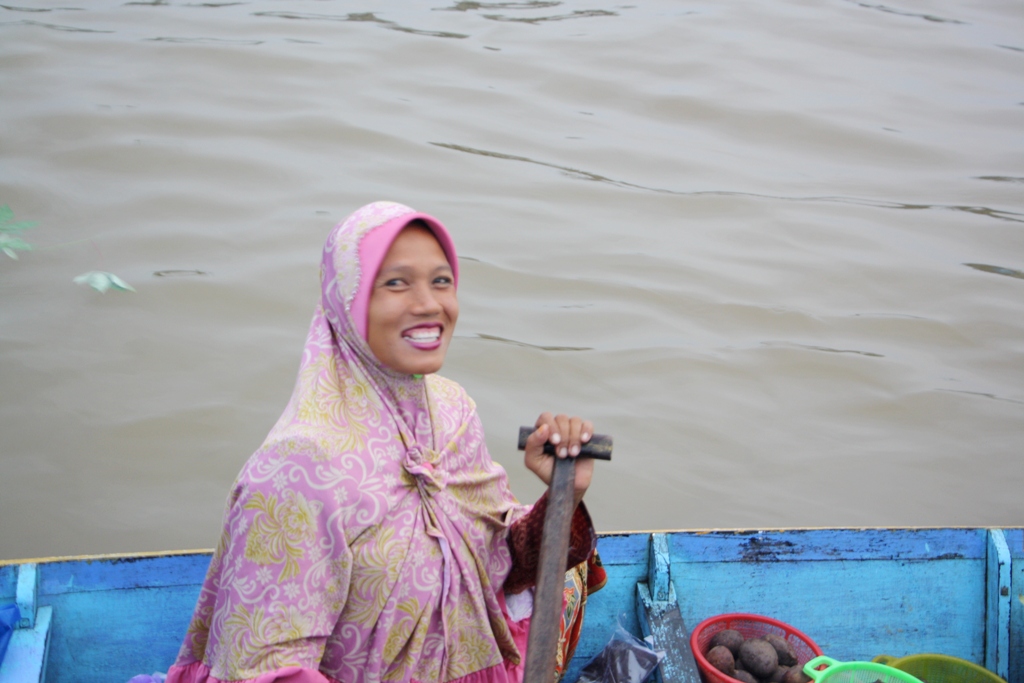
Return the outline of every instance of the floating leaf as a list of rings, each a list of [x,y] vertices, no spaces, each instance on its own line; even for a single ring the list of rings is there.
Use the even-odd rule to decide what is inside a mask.
[[[102,293],[111,288],[123,291],[136,291],[133,287],[114,274],[106,271],[90,271],[74,278],[74,283],[79,284],[86,284],[98,291]]]
[[[36,225],[36,221],[31,221],[11,222],[14,216],[13,212],[7,204],[0,207],[0,231],[5,232],[12,232],[19,231],[31,228]]]
[[[34,226],[35,222],[29,221],[13,222],[14,213],[6,204],[0,207],[0,250],[13,259],[18,260],[16,250],[32,250],[32,245],[11,233],[21,232]]]
[[[15,250],[32,250],[32,245],[17,237],[8,234],[0,233],[0,249],[11,258],[17,260],[18,256]]]

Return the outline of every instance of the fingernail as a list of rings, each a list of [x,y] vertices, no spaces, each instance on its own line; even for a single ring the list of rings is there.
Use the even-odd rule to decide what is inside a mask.
[[[561,440],[560,434],[558,433],[554,433],[550,438],[550,442],[557,445]]]
[[[581,433],[581,439],[584,443],[585,442],[589,441],[591,437],[590,433],[586,432],[582,432],[584,433]]]
[[[570,449],[570,453],[574,456],[578,455],[580,451],[580,447],[577,445],[573,445]]]
[[[559,449],[559,453],[560,457],[566,457],[567,453],[567,449],[565,447],[561,447],[563,448]]]

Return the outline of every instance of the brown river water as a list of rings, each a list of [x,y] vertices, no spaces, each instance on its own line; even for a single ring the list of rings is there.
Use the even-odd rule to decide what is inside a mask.
[[[493,456],[507,467],[519,498],[532,501],[542,491],[515,451],[516,430],[546,409],[583,414],[615,439],[614,461],[600,464],[587,499],[598,530],[814,526],[1021,525],[1024,520],[1024,8],[1018,0],[830,0],[453,2],[449,0],[263,0],[237,1],[9,0],[0,6],[0,203],[36,226],[19,234],[36,249],[0,257],[0,558],[212,547],[230,483],[287,403],[317,295],[320,248],[330,227],[364,202],[392,198],[445,220],[462,252],[461,319],[443,374],[460,381],[477,401]],[[99,292],[71,281],[90,270],[113,272],[137,290]]]

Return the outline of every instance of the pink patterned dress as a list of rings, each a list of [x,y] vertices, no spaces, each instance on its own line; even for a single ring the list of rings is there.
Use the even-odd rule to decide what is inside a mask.
[[[216,683],[220,681],[344,682],[509,683],[519,682],[527,629],[507,617],[502,589],[512,565],[508,541],[509,526],[529,511],[512,496],[504,470],[489,457],[475,404],[458,384],[434,375],[419,377],[396,373],[377,361],[351,316],[364,266],[372,279],[379,264],[361,263],[360,242],[369,232],[396,220],[423,216],[400,204],[380,201],[360,209],[332,231],[325,244],[321,272],[322,297],[310,327],[294,392],[281,418],[239,474],[227,502],[222,533],[176,663],[168,673],[167,683]],[[456,268],[450,239],[434,218],[429,223]],[[589,549],[593,549],[593,532],[587,519]]]

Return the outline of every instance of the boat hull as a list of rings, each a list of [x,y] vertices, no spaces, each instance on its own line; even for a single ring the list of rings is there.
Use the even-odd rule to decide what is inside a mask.
[[[841,661],[868,660],[882,653],[896,657],[927,652],[953,656],[981,665],[1012,683],[1024,683],[1024,529],[938,528],[934,529],[817,529],[648,532],[601,534],[598,547],[608,575],[607,586],[588,601],[583,637],[565,680],[573,681],[584,663],[603,648],[619,619],[636,634],[643,630],[644,610],[637,607],[638,585],[655,597],[670,585],[679,617],[691,628],[709,616],[734,612],[762,614],[791,624],[811,637],[823,652]],[[207,550],[117,557],[66,558],[0,564],[0,604],[16,601],[37,613],[46,606],[51,609],[44,678],[47,683],[116,683],[141,673],[164,672],[176,657],[210,559]],[[0,667],[0,683],[20,682],[6,660]]]

